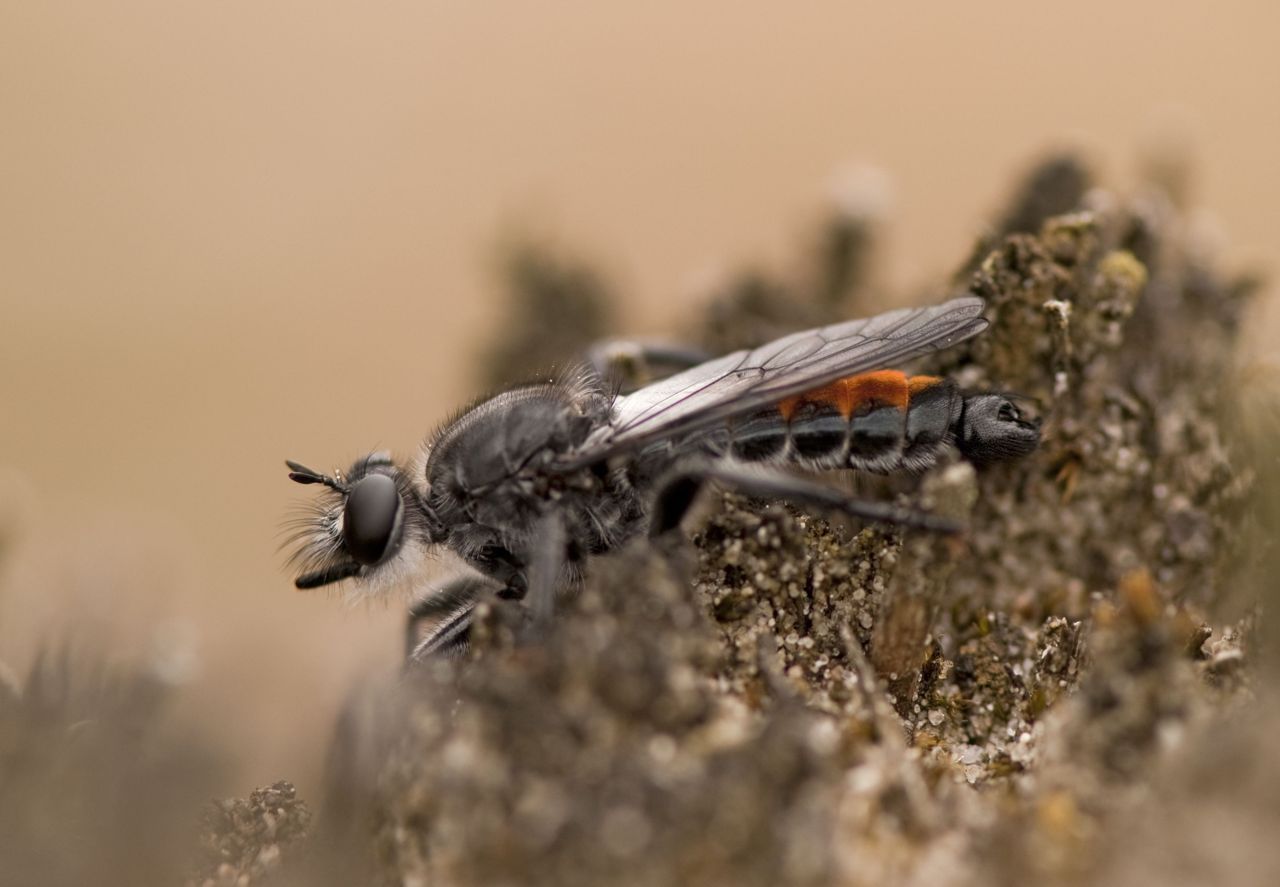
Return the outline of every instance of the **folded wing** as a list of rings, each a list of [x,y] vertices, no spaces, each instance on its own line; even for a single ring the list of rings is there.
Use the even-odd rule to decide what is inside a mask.
[[[663,438],[679,436],[714,426],[849,375],[893,367],[928,353],[948,348],[985,330],[984,300],[969,295],[939,305],[896,310],[875,316],[794,333],[754,349],[739,351],[707,362],[616,399],[611,423],[594,433],[570,459],[574,464],[586,463]]]

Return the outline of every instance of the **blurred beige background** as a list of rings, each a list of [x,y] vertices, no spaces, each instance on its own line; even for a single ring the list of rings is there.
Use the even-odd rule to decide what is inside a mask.
[[[631,297],[622,313],[629,331],[661,331],[689,315],[691,284],[726,262],[785,262],[819,209],[833,177],[851,164],[875,164],[892,177],[894,198],[883,281],[904,295],[950,270],[1018,173],[1044,147],[1082,145],[1107,182],[1131,181],[1140,148],[1154,131],[1176,129],[1196,160],[1195,203],[1212,209],[1227,239],[1227,262],[1273,270],[1280,183],[1280,6],[1259,1],[1208,4],[979,2],[897,14],[886,4],[641,4],[492,3],[7,2],[0,5],[0,318],[0,658],[20,671],[41,639],[88,638],[187,682],[182,709],[239,762],[229,792],[288,776],[311,798],[335,706],[362,672],[392,668],[399,652],[399,604],[345,608],[333,595],[294,593],[275,548],[280,520],[306,493],[284,479],[285,455],[329,468],[379,443],[406,454],[470,390],[475,348],[502,319],[493,270],[494,245],[513,228],[547,232],[603,266]]]

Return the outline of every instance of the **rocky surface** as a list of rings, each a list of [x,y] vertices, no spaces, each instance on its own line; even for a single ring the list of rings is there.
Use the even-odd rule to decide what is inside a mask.
[[[968,522],[969,531],[953,539],[853,523],[725,493],[709,494],[681,540],[637,543],[591,564],[583,592],[563,602],[547,635],[529,644],[508,604],[485,609],[468,658],[425,665],[381,692],[364,687],[337,730],[331,790],[315,824],[287,782],[207,808],[200,860],[184,870],[190,884],[719,885],[1273,884],[1280,880],[1278,764],[1275,629],[1266,616],[1275,599],[1280,388],[1266,371],[1240,372],[1237,342],[1252,284],[1223,273],[1166,179],[1125,195],[1096,186],[1078,158],[1062,155],[1032,169],[938,300],[964,290],[987,299],[990,331],[922,366],[973,387],[1018,391],[1044,419],[1044,446],[1025,461],[977,471],[954,460],[919,478],[830,478],[869,496],[894,498]],[[752,268],[718,286],[694,331],[700,345],[717,351],[828,319],[876,311],[867,281],[878,218],[846,209],[830,215],[805,266],[790,279]],[[607,318],[601,277],[582,267],[521,253],[511,288],[543,322],[560,310],[584,322],[560,327],[555,352],[585,345]],[[0,681],[0,777],[33,797],[63,798],[38,736],[74,737],[73,704],[35,729],[32,703],[49,693]],[[525,327],[492,349],[495,382],[532,353]],[[112,800],[114,788],[79,796]]]
[[[1222,883],[1277,873],[1266,847],[1219,849],[1208,811],[1225,806],[1255,834],[1278,823],[1271,779],[1248,783],[1252,754],[1275,758],[1264,739],[1273,704],[1256,690],[1258,574],[1269,558],[1264,521],[1274,465],[1258,456],[1276,401],[1251,390],[1243,424],[1229,419],[1247,281],[1224,277],[1172,201],[1153,188],[1128,197],[1091,186],[1079,160],[1056,156],[1032,173],[951,288],[984,296],[993,325],[987,334],[940,356],[928,370],[951,373],[964,384],[1024,393],[1045,418],[1044,446],[1026,461],[978,472],[950,463],[920,480],[860,481],[868,495],[899,496],[971,522],[960,541],[848,524],[783,506],[721,494],[675,550],[643,542],[593,565],[585,592],[565,604],[549,637],[533,647],[514,643],[506,615],[493,613],[469,662],[427,669],[407,695],[389,765],[371,776],[369,876],[389,883],[658,885],[1164,882],[1166,845]],[[838,274],[833,244],[867,243],[831,232],[816,269],[789,283],[752,271],[720,293],[702,328],[707,345],[724,348],[865,306],[852,251]],[[1221,770],[1241,792],[1238,802],[1214,784],[1204,810],[1196,786]]]

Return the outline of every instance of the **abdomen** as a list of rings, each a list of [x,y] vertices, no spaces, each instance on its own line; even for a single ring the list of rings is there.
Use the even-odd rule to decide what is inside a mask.
[[[728,430],[728,449],[738,460],[764,462],[795,462],[819,469],[846,468],[882,473],[904,469],[918,471],[931,466],[947,441],[960,407],[960,397],[952,381],[930,376],[908,376],[898,371],[877,371],[844,378],[824,387],[783,401],[771,408],[736,421]]]

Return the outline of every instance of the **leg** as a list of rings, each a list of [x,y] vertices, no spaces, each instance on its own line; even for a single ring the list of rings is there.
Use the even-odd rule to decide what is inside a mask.
[[[406,659],[410,662],[419,662],[436,655],[455,656],[465,653],[469,646],[474,610],[484,600],[495,600],[516,606],[523,602],[523,617],[515,631],[518,643],[536,642],[544,637],[554,616],[556,595],[563,584],[564,568],[568,560],[568,536],[558,513],[551,511],[538,524],[527,571],[519,568],[517,560],[507,555],[503,562],[511,567],[506,586],[497,585],[490,579],[478,576],[463,576],[430,593],[411,607],[406,628]]]
[[[497,591],[493,584],[478,577],[468,576],[453,580],[430,593],[411,607],[407,618],[405,655],[408,662],[419,662],[437,655],[458,656],[465,652],[469,644],[472,616],[475,608],[482,600],[496,595]]]
[[[526,605],[528,618],[519,640],[537,642],[545,636],[554,617],[556,597],[563,583],[563,574],[568,558],[568,542],[567,531],[559,513],[551,510],[541,518],[535,531],[534,548],[529,559],[530,564]]]
[[[623,391],[630,391],[708,360],[712,356],[695,347],[651,340],[608,339],[596,342],[587,349],[586,357],[589,364],[601,378],[618,382]]]
[[[936,532],[952,534],[961,532],[964,528],[956,522],[943,517],[901,507],[890,503],[862,500],[812,480],[771,469],[728,462],[708,462],[679,467],[662,482],[652,513],[650,536],[659,536],[677,527],[703,485],[708,481],[720,483],[729,488],[750,496],[778,499],[846,514],[869,521],[893,524]]]

